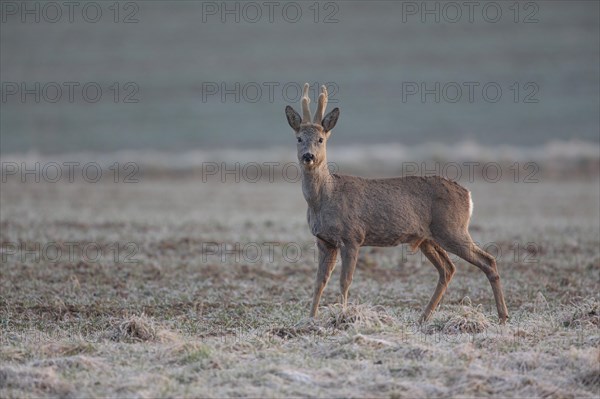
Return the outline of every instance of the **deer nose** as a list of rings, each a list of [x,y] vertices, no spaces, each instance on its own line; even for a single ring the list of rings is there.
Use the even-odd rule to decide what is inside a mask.
[[[314,162],[315,158],[315,157],[313,154],[309,153],[304,153],[302,157],[303,162],[306,163]]]

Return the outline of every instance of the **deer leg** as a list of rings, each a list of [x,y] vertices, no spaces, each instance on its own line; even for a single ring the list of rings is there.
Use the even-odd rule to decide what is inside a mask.
[[[340,283],[340,286],[342,298],[342,303],[343,307],[347,307],[348,295],[349,289],[352,282],[353,277],[358,257],[359,246],[346,245],[341,249],[342,267]]]
[[[469,235],[465,240],[443,244],[439,242],[447,250],[453,253],[472,264],[476,266],[485,273],[492,287],[500,323],[503,325],[508,318],[508,311],[505,302],[499,275],[495,259],[488,253],[477,247]]]
[[[328,245],[323,241],[317,238],[317,243],[319,254],[318,256],[319,262],[315,286],[312,306],[310,316],[312,317],[316,317],[320,300],[323,292],[334,268],[337,256],[337,249]]]
[[[429,319],[441,300],[454,274],[456,269],[445,251],[431,241],[424,241],[420,246],[420,248],[423,253],[436,268],[438,270],[439,276],[438,282],[434,293],[425,309],[421,315],[420,322],[425,322]]]

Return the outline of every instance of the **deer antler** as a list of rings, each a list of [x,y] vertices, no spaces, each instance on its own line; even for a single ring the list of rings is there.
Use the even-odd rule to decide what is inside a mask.
[[[310,101],[309,95],[308,94],[309,88],[309,84],[305,83],[303,90],[303,94],[301,100],[303,117],[301,123],[310,123],[311,119],[311,114],[309,105]]]
[[[320,125],[322,122],[327,104],[328,100],[328,93],[325,85],[321,86],[321,93],[319,96],[317,109],[313,122]]]

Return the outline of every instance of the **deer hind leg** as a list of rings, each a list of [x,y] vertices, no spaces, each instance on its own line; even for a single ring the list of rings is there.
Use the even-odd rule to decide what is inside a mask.
[[[316,317],[320,300],[323,292],[334,268],[337,257],[337,249],[326,244],[321,240],[319,238],[317,243],[319,254],[319,262],[315,286],[312,306],[310,316],[312,317]]]
[[[488,253],[484,251],[475,244],[467,233],[463,239],[438,241],[442,247],[481,269],[486,275],[492,287],[500,323],[503,325],[508,318],[508,311],[505,302],[501,283],[495,259]]]
[[[340,287],[342,298],[342,306],[345,307],[347,306],[349,289],[352,282],[353,276],[355,270],[358,257],[359,247],[347,244],[342,248],[341,252],[342,264],[342,268],[340,282]]]
[[[419,247],[423,253],[436,268],[438,270],[439,276],[438,282],[435,290],[428,304],[422,314],[420,320],[421,322],[425,322],[429,319],[441,300],[454,274],[456,269],[455,267],[444,250],[432,241],[426,240],[421,243]]]

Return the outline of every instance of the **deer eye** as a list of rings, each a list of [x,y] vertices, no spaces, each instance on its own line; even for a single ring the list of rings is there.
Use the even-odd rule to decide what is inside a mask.
[[[323,138],[319,138],[318,142],[321,143],[323,143]]]
[[[297,139],[298,144],[299,143],[303,141],[302,140],[299,136]]]

